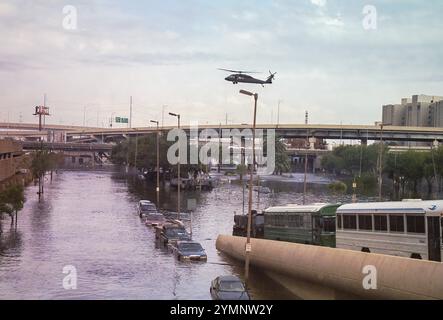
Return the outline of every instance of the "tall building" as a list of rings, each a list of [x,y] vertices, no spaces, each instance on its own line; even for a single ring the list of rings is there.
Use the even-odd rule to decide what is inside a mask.
[[[404,98],[402,99],[400,104],[391,104],[383,106],[383,124],[387,125],[400,126],[425,127],[443,127],[443,112],[442,108],[443,96],[412,95],[412,99]]]
[[[430,122],[432,127],[443,127],[443,99],[439,101],[433,102],[429,107],[430,118]]]

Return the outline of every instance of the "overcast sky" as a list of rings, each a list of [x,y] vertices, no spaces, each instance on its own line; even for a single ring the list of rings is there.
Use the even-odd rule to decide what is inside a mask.
[[[244,123],[251,121],[252,100],[237,93],[240,88],[259,92],[258,123],[276,122],[278,101],[281,100],[280,123],[303,123],[305,110],[309,111],[311,123],[371,124],[380,119],[382,104],[399,102],[401,98],[415,94],[443,95],[443,1],[399,0],[382,1],[306,0],[275,0],[271,1],[209,0],[118,1],[102,0],[66,1],[51,0],[0,0],[0,120],[33,122],[33,107],[42,103],[45,92],[52,115],[46,122],[82,125],[85,109],[87,126],[108,125],[110,116],[127,116],[129,112],[129,96],[134,96],[133,124],[137,126],[147,125],[150,119],[161,119],[162,109],[165,105],[165,124],[175,121],[166,113],[170,111],[182,114],[183,122],[198,121],[203,124],[224,122],[227,113],[229,122]],[[277,72],[275,83],[264,88],[256,85],[234,85],[225,81],[226,74],[216,68],[262,71],[255,76],[265,79],[270,71]],[[78,28],[74,30],[63,29],[63,7],[72,4],[78,11]],[[368,3],[377,9],[377,30],[364,30],[362,23],[364,18],[363,9]]]

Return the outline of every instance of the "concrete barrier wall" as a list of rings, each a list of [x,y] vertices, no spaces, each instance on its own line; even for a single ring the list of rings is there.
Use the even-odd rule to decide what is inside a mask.
[[[259,267],[284,285],[293,292],[297,292],[297,283],[302,283],[305,288],[312,284],[312,288],[315,292],[304,296],[310,298],[341,298],[357,297],[365,299],[443,299],[443,263],[411,259],[399,257],[339,249],[267,240],[259,239],[251,239],[252,251],[250,255],[251,266]],[[217,239],[216,246],[218,250],[238,260],[244,260],[246,238],[221,235]],[[366,290],[363,286],[363,281],[367,274],[363,274],[363,268],[368,265],[376,267],[377,275],[377,290]]]

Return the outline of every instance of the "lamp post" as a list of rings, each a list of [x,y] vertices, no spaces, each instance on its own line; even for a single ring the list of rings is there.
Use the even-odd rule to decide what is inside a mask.
[[[379,187],[379,201],[382,201],[382,170],[383,152],[383,123],[381,123],[380,126],[381,130],[380,131],[380,139],[379,158],[379,175],[378,179]]]
[[[308,152],[310,147],[309,138],[309,131],[308,131],[306,139],[306,152],[304,162],[304,175],[303,194],[303,205],[306,205],[306,201],[307,185],[307,179],[308,161]]]
[[[256,119],[257,105],[258,95],[256,92],[255,94],[244,90],[240,90],[240,93],[245,95],[254,97],[254,116],[253,120],[252,143],[252,163],[250,166],[249,194],[248,205],[247,233],[247,239],[245,249],[245,279],[246,285],[248,284],[249,276],[250,253],[252,249],[251,246],[251,235],[252,213],[252,199],[253,181],[253,177],[255,166],[255,139]]]
[[[380,131],[380,139],[379,158],[379,175],[378,179],[379,187],[379,200],[381,203],[382,199],[382,180],[383,160],[383,132],[384,126],[388,125],[392,125],[389,123],[385,123],[381,122],[380,125],[381,130]]]
[[[180,152],[180,148],[179,147],[178,154],[178,161],[177,165],[178,169],[177,168],[178,173],[177,182],[177,191],[178,189],[177,198],[177,219],[180,220],[180,199],[181,185],[180,166],[180,156],[181,156]],[[180,129],[180,114],[177,114],[169,112],[169,115],[176,117],[178,122],[178,129]]]
[[[157,183],[156,190],[157,204],[158,210],[160,207],[159,193],[160,191],[160,176],[159,157],[159,121],[152,120],[149,122],[157,124],[156,125],[156,129],[157,127],[156,134],[156,140],[157,164],[156,163],[157,169]]]

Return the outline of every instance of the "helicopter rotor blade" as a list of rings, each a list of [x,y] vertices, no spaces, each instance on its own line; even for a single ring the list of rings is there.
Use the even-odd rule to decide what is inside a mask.
[[[234,70],[226,69],[218,68],[218,70],[229,72],[237,73],[242,74],[248,74],[259,73],[261,72],[249,71],[244,71]]]

